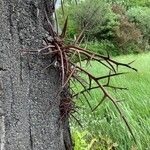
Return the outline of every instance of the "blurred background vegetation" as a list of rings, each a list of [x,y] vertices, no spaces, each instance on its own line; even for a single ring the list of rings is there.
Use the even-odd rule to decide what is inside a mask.
[[[63,27],[65,19],[67,16],[69,17],[67,39],[68,41],[76,39],[81,32],[85,30],[84,34],[80,37],[79,42],[82,42],[81,46],[85,47],[86,45],[88,49],[93,50],[98,53],[105,54],[107,50],[113,56],[121,54],[138,53],[144,52],[150,50],[150,0],[75,0],[63,0],[64,5],[63,6],[65,11],[64,15],[62,12],[62,8],[57,9],[57,15],[60,27]]]

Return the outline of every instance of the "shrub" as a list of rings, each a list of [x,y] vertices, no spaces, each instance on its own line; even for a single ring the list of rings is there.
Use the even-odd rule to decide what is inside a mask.
[[[127,15],[128,15],[130,21],[135,22],[136,24],[140,29],[143,35],[142,47],[145,49],[147,49],[149,47],[150,43],[150,9],[147,7],[134,7],[132,8],[127,11]]]
[[[132,44],[132,46],[134,45],[138,45],[140,43],[142,36],[142,32],[141,34],[140,28],[139,30],[134,22],[130,22],[128,16],[126,14],[126,9],[122,6],[117,4],[113,4],[115,5],[112,5],[112,11],[117,14],[118,14],[119,17],[118,22],[119,20],[119,24],[117,28],[115,28],[114,42],[119,49],[120,49],[122,53],[127,53],[129,52],[128,49]],[[137,52],[137,49],[136,49],[132,52]]]
[[[111,9],[110,5],[103,1],[95,0],[85,0],[87,1],[82,1],[76,5],[73,3],[65,4],[64,6],[65,14],[65,18],[63,15],[61,8],[60,8],[57,10],[58,18],[59,23],[61,27],[63,27],[64,21],[67,15],[68,17],[69,15],[68,30],[67,34],[68,38],[69,38],[73,39],[75,34],[77,36],[84,28],[85,30],[85,35],[88,40],[93,40],[93,38],[100,39],[98,40],[105,39],[111,39],[113,35],[113,30],[118,24],[117,19],[118,19],[116,14],[111,11]]]
[[[117,24],[116,19],[117,21],[117,17],[111,10],[111,9],[110,5],[109,5],[103,1],[95,0],[88,0],[84,1],[79,4],[77,10],[76,8],[73,17],[77,21],[78,27],[80,30],[85,29],[85,33],[86,37],[90,40],[94,38],[99,39],[97,40],[103,39],[107,39],[112,37],[113,33],[113,28],[118,25]]]

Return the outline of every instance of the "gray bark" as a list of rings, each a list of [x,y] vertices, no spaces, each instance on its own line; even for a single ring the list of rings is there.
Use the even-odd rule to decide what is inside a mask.
[[[49,9],[48,15],[52,15],[53,11],[53,3],[46,0],[0,0],[0,68],[4,68],[0,72],[0,150],[61,150],[72,149],[70,139],[68,123],[67,118],[65,122],[59,121],[60,117],[59,105],[60,101],[60,97],[55,98],[56,95],[61,83],[58,69],[54,67],[50,68],[44,72],[40,71],[51,62],[51,56],[43,57],[39,55],[22,55],[22,49],[27,49],[34,50],[42,47],[42,39],[47,33],[46,29],[47,27],[43,11],[47,5]],[[51,106],[49,110],[45,115],[45,112],[49,106]]]

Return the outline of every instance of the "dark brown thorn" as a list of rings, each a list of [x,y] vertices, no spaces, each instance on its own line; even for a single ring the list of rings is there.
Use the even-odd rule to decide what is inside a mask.
[[[86,89],[86,86],[81,82],[83,81],[81,81],[75,76],[72,77],[76,79],[78,83],[80,83],[81,86],[85,89]],[[90,98],[91,96],[91,95],[89,91],[86,92],[89,94]]]
[[[67,48],[72,48],[80,50],[80,51],[85,52],[89,54],[90,54],[90,56],[94,54],[96,57],[103,58],[105,60],[107,57],[103,55],[98,54],[90,51],[91,50],[87,50],[83,48],[77,46],[71,45],[66,46],[65,47],[65,48],[69,49]]]
[[[57,36],[59,31],[58,22],[57,15],[56,11],[54,12],[56,24],[56,28]]]
[[[89,88],[91,88],[92,84],[92,78],[91,80],[90,76],[88,76],[89,78]]]
[[[113,71],[113,69],[105,64],[106,63],[101,62],[103,61],[96,57],[93,57],[93,61],[94,60],[98,62],[108,68],[108,69]],[[81,50],[80,49],[80,53],[88,58],[85,59],[85,60],[89,60],[91,57],[91,55]],[[70,50],[77,51],[75,48],[70,48]]]
[[[68,74],[69,70],[69,69],[68,56],[67,55],[64,51],[63,53],[64,57],[65,65],[66,74]]]
[[[92,112],[93,112],[102,104],[106,97],[105,95],[104,95],[100,102],[98,104],[93,110],[92,108]]]
[[[120,87],[119,87],[108,85],[107,84],[102,86],[106,87],[111,88],[115,90],[128,90],[128,88]]]
[[[62,87],[63,88],[68,84],[74,73],[76,69],[76,67],[74,67],[67,79]]]
[[[111,77],[121,75],[129,73],[127,72],[121,72],[123,73],[118,73],[110,74],[109,72],[109,75],[98,77],[95,79],[99,80]]]
[[[107,51],[106,51],[108,59],[110,58],[109,52]]]
[[[71,78],[70,80],[76,89],[78,89],[76,84],[74,80],[76,79]]]
[[[134,60],[130,62],[127,64],[130,65],[136,61]]]
[[[99,86],[95,86],[95,87],[88,88],[83,90],[79,92],[72,96],[75,97],[85,92],[93,90],[99,88]]]
[[[68,22],[68,15],[65,21],[64,26],[62,30],[62,32],[60,36],[61,38],[65,38],[67,30]]]
[[[73,77],[79,84],[80,82],[80,84],[85,90],[86,86],[83,82],[82,82],[78,76],[73,75]],[[87,83],[86,82],[86,84],[87,84]]]
[[[75,50],[74,52],[70,58],[70,61],[72,61],[72,60],[75,56],[77,52]]]
[[[78,82],[79,80],[83,85],[84,83],[85,87],[89,84],[88,83],[85,79],[78,75],[74,75],[73,78],[74,76],[77,80],[78,78]]]
[[[106,61],[106,60],[114,64],[119,66],[123,66],[131,69],[135,71],[136,71],[138,70],[134,68],[129,65],[124,63],[120,63],[110,58],[106,57],[106,56],[91,52],[90,51],[76,46],[72,45],[69,45],[64,48],[72,48],[77,49],[83,52],[87,52],[85,53],[90,55],[90,56],[94,54],[95,56],[95,60],[97,60],[97,57],[99,61],[100,59],[100,58]]]
[[[76,68],[74,68],[65,82],[62,86],[61,88],[56,95],[57,96],[53,99],[56,99],[60,94],[63,90],[64,88],[70,80],[70,79],[72,76]],[[45,112],[45,114],[50,110],[51,106],[51,104]]]
[[[116,71],[114,67],[111,63],[110,61],[109,63],[109,59],[105,61],[108,63],[115,73],[116,73]]]
[[[109,85],[110,84],[110,80],[111,76],[110,77],[111,73],[111,70],[109,73],[108,80],[106,85]]]
[[[78,42],[79,47],[83,41],[85,37],[85,35],[83,35],[82,38],[81,37],[79,44]]]
[[[79,120],[72,114],[70,114],[76,121],[79,125],[82,129],[83,127]]]
[[[118,65],[117,64],[116,67],[117,73],[119,69]]]
[[[45,7],[44,11],[45,17],[48,24],[49,35],[50,34],[54,39],[55,33],[53,27],[48,17],[48,15]]]
[[[80,100],[83,105],[84,103],[80,97],[78,97],[76,98]]]
[[[90,109],[92,110],[92,107],[88,99],[84,93],[81,94],[84,96],[84,97]]]
[[[59,50],[60,54],[61,64],[62,78],[62,86],[64,84],[65,80],[65,72],[64,63],[64,59],[62,51],[57,43],[55,43],[58,50]]]
[[[124,63],[120,63],[112,59],[110,59],[108,60],[118,66],[123,66],[131,69],[137,72],[137,69],[134,68],[129,65]]]

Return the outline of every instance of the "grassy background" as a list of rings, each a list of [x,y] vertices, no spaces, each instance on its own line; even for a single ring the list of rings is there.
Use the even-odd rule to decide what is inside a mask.
[[[108,89],[111,94],[119,100],[118,104],[123,111],[128,121],[137,140],[137,144],[135,144],[132,137],[125,124],[121,118],[111,102],[106,99],[104,103],[93,113],[92,113],[85,100],[81,95],[82,102],[78,100],[77,103],[81,108],[79,112],[76,116],[81,122],[84,128],[82,129],[72,120],[73,136],[76,145],[80,145],[75,149],[81,150],[83,149],[104,150],[109,148],[113,150],[113,147],[116,147],[117,150],[150,150],[150,53],[145,54],[132,55],[115,57],[115,59],[126,63],[135,60],[135,62],[131,65],[138,69],[138,73],[128,69],[124,68],[120,68],[119,72],[120,71],[126,72],[125,71],[129,72],[129,73],[121,76],[115,77],[111,80],[111,84],[117,86],[126,87],[130,90],[124,91],[119,90],[116,92]],[[105,68],[94,62],[92,62],[92,67],[88,67],[88,70],[92,73],[96,75],[103,75],[109,72]],[[93,97],[89,99],[93,107],[98,103],[101,97],[101,93],[95,89],[92,93]],[[86,147],[86,143],[90,144]],[[83,139],[83,143],[78,143],[82,141]],[[77,87],[80,89],[80,86]],[[76,134],[78,131],[78,135]]]

